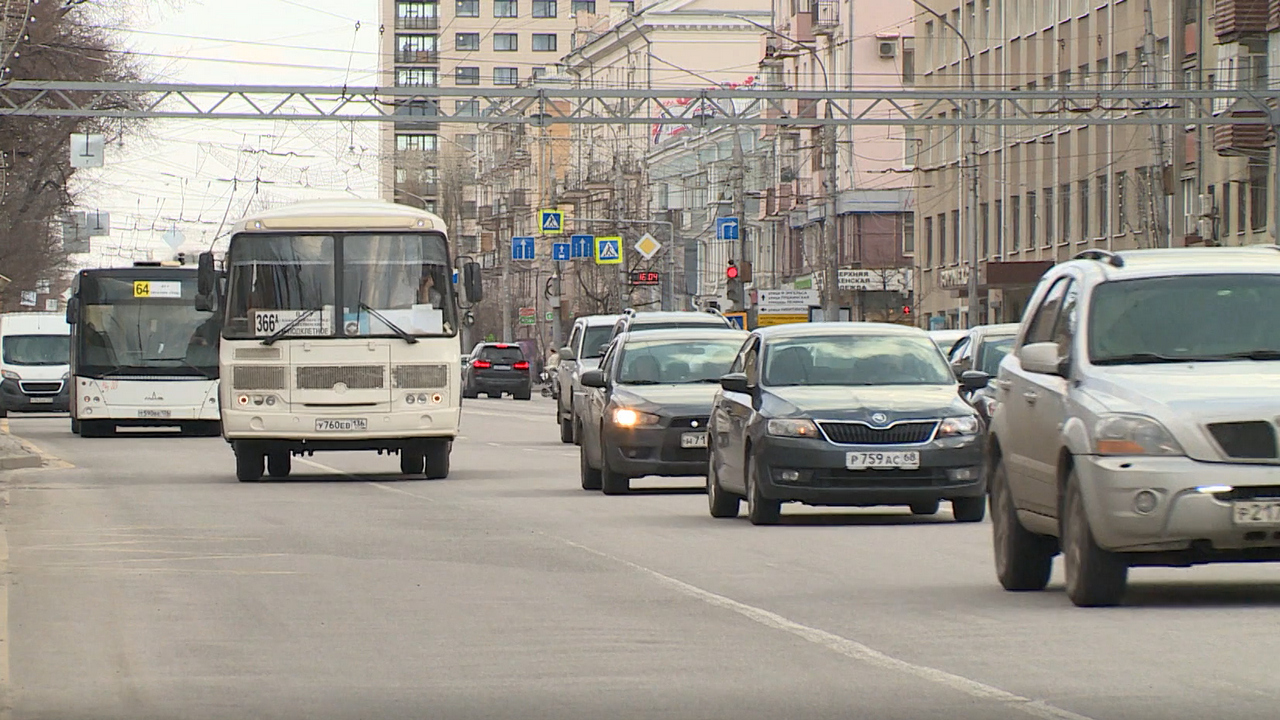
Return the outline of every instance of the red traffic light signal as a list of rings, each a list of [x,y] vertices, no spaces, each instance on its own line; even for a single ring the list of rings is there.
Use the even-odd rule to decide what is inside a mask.
[[[730,261],[726,269],[726,277],[730,280],[735,280],[739,278],[739,269],[733,261]]]
[[[910,315],[911,313],[911,306],[905,304],[902,308],[902,314],[905,315]]]

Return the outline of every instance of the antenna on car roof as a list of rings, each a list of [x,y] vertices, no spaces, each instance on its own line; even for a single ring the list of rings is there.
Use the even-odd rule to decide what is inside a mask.
[[[1073,259],[1098,260],[1106,262],[1114,267],[1120,268],[1124,266],[1124,259],[1115,253],[1104,249],[1087,249],[1075,255]]]

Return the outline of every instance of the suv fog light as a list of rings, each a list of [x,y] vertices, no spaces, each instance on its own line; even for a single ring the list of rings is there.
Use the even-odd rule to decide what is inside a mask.
[[[1157,494],[1150,490],[1142,490],[1135,495],[1133,503],[1134,509],[1138,514],[1149,514],[1155,510],[1159,502],[1159,498]]]
[[[787,482],[793,482],[798,481],[800,476],[798,471],[794,470],[782,470],[779,474],[780,480]]]

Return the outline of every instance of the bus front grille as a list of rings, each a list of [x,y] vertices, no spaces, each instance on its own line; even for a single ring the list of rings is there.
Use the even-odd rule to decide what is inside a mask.
[[[399,389],[431,389],[447,387],[449,374],[447,366],[442,364],[425,364],[423,365],[398,365],[393,368],[392,375],[393,387]]]
[[[328,390],[340,383],[351,389],[381,389],[385,387],[386,366],[350,365],[348,366],[301,366],[296,369],[296,387],[300,390]]]
[[[240,390],[286,390],[286,373],[284,367],[276,366],[233,366],[232,383],[233,388]]]

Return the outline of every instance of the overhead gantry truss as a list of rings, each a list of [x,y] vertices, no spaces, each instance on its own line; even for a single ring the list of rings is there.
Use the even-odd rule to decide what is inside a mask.
[[[16,81],[0,85],[0,116],[124,119],[130,118],[255,120],[552,125],[567,124],[722,126],[821,126],[825,125],[918,126],[1187,125],[1280,125],[1280,90],[1155,90],[1131,88],[1100,90],[883,90],[825,91],[660,88],[654,89],[602,89],[553,86],[520,88],[410,88],[101,83],[38,81]]]

